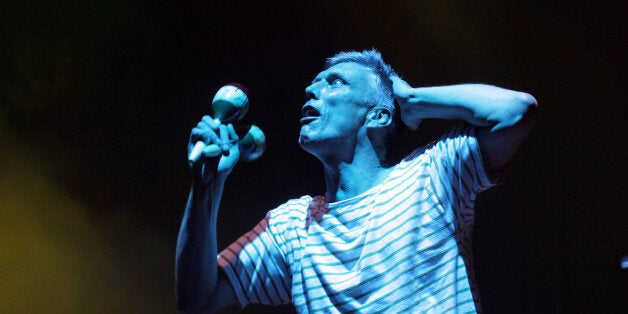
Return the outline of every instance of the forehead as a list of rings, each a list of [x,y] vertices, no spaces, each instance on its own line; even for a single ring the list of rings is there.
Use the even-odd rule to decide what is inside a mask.
[[[320,80],[329,76],[334,75],[340,75],[346,78],[364,79],[368,79],[369,75],[376,75],[370,68],[359,63],[353,62],[344,62],[335,65],[321,72],[315,77],[314,81]]]

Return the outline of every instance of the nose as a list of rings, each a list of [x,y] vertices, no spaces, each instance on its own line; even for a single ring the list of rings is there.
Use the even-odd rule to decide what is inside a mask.
[[[312,99],[318,99],[319,97],[319,92],[320,88],[317,87],[318,83],[319,82],[315,82],[305,88],[306,98],[307,100]]]

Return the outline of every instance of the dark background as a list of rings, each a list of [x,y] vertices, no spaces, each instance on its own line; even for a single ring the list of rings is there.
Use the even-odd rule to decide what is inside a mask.
[[[0,137],[0,312],[61,313],[175,313],[174,282],[174,254],[177,232],[191,178],[186,161],[187,132],[207,113],[214,93],[223,84],[237,80],[249,88],[251,109],[242,123],[254,123],[264,130],[269,141],[265,154],[257,161],[239,164],[227,183],[220,219],[220,244],[222,248],[254,225],[270,209],[288,199],[307,194],[321,194],[324,189],[320,164],[297,147],[298,121],[306,84],[322,69],[325,58],[341,50],[377,47],[396,70],[414,86],[482,82],[528,92],[536,97],[542,109],[538,123],[513,160],[505,183],[479,196],[474,241],[477,274],[486,313],[519,313],[626,312],[627,271],[620,268],[621,255],[628,254],[625,205],[621,205],[625,181],[626,69],[625,6],[622,1],[377,1],[11,1],[2,5],[2,32]],[[449,121],[425,121],[420,130],[406,139],[412,145],[421,145],[446,131]],[[269,310],[254,306],[245,312]]]

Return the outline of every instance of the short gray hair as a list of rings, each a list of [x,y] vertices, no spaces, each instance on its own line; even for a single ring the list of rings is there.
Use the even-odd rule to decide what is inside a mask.
[[[376,105],[381,105],[387,107],[393,114],[395,111],[394,98],[390,76],[397,76],[397,75],[390,65],[386,64],[383,59],[380,52],[375,49],[368,50],[363,50],[362,52],[354,51],[347,51],[341,52],[327,59],[326,65],[326,69],[338,64],[348,62],[354,62],[362,65],[372,70],[378,80],[373,85],[379,88],[375,91],[376,97]]]

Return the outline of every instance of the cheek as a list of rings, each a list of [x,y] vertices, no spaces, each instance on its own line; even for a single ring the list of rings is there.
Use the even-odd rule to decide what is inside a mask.
[[[363,118],[358,114],[354,111],[343,111],[336,116],[334,121],[336,126],[337,126],[345,132],[352,132],[359,129],[363,123]]]

